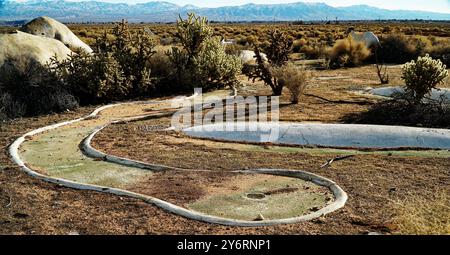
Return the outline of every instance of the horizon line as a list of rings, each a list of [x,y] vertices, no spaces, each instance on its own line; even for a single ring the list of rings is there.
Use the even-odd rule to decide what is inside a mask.
[[[175,5],[179,7],[192,6],[196,8],[203,9],[213,9],[227,7],[239,7],[249,5],[267,6],[274,5],[279,5],[296,4],[300,3],[303,4],[312,5],[323,4],[335,8],[344,8],[358,6],[365,6],[378,9],[392,11],[404,11],[419,12],[441,14],[450,14],[450,10],[449,12],[434,11],[415,9],[398,9],[382,8],[378,7],[368,4],[356,4],[339,6],[331,5],[327,3],[323,2],[311,2],[297,1],[290,3],[268,3],[270,4],[262,3],[253,3],[253,2],[241,4],[233,5],[222,5],[214,7],[201,6],[197,5],[190,4],[180,5],[176,3],[173,3],[169,1],[159,0],[150,0],[142,2],[136,3],[129,3],[124,0],[120,2],[111,2],[107,0],[41,0],[44,1],[54,1],[77,2],[98,2],[112,4],[124,4],[129,6],[133,6],[141,4],[152,3],[158,2],[161,3],[167,3]],[[36,1],[38,0],[4,0],[6,1],[10,1],[22,4],[29,2]]]

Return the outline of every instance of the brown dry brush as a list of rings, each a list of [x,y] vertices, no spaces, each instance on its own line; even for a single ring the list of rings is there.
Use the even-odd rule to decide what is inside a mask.
[[[363,42],[358,42],[350,37],[336,41],[335,45],[329,50],[330,67],[334,68],[347,67],[355,67],[363,64],[366,59],[371,55],[371,51],[367,48]]]
[[[271,70],[272,76],[275,77],[280,85],[288,88],[291,97],[290,101],[294,104],[298,104],[301,97],[304,93],[308,82],[311,77],[311,72],[307,70],[303,67],[298,67],[291,63],[287,63],[289,64],[279,67],[273,67]]]

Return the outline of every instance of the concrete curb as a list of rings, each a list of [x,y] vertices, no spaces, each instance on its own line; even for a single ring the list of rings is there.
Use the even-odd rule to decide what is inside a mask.
[[[141,200],[159,207],[169,212],[191,219],[216,224],[234,226],[244,226],[249,227],[270,226],[282,224],[291,224],[310,220],[324,215],[334,211],[344,206],[347,199],[347,194],[337,185],[333,182],[325,178],[309,173],[302,171],[267,169],[255,169],[235,172],[247,173],[268,174],[299,178],[312,181],[319,185],[327,187],[331,190],[335,197],[335,201],[323,208],[315,212],[303,216],[276,220],[254,221],[235,220],[208,215],[198,212],[186,209],[168,202],[149,196],[140,194],[126,190],[82,183],[59,178],[50,177],[39,173],[29,168],[21,158],[18,152],[21,145],[28,137],[53,129],[67,125],[97,116],[102,110],[123,104],[110,104],[99,108],[90,114],[84,117],[43,127],[29,132],[16,139],[9,147],[9,153],[13,162],[14,162],[27,174],[37,179],[71,188],[83,190],[89,190],[134,198]],[[95,158],[102,158],[111,162],[128,166],[157,171],[166,170],[184,170],[166,166],[152,165],[123,158],[107,155],[94,149],[90,146],[90,142],[95,135],[97,133],[107,125],[97,129],[84,139],[81,145],[85,153]],[[126,119],[129,120],[143,118],[150,116],[148,115]],[[133,104],[131,102],[124,104]]]
[[[283,224],[292,224],[317,218],[342,208],[345,204],[348,198],[347,194],[334,182],[326,178],[307,172],[299,170],[275,169],[251,169],[249,170],[241,170],[231,171],[232,173],[253,174],[265,174],[297,178],[312,182],[320,186],[327,187],[333,193],[334,201],[328,205],[315,212],[297,217],[274,220],[258,221],[246,221],[223,218],[207,215],[191,210],[183,209],[183,216],[192,219],[218,224],[234,226],[269,226]],[[82,141],[81,147],[86,156],[94,158],[101,158],[106,161],[119,164],[126,166],[155,171],[209,171],[207,170],[192,170],[160,165],[150,164],[121,157],[106,154],[94,148],[90,144],[95,135],[108,125],[99,128],[93,132]],[[180,215],[179,207],[166,201],[165,204],[159,204],[161,208]]]

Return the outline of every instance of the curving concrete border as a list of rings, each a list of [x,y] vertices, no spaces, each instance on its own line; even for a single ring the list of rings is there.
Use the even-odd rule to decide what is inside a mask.
[[[347,200],[348,196],[337,184],[330,180],[314,174],[303,171],[295,170],[256,169],[241,171],[233,171],[237,173],[246,173],[267,174],[298,178],[310,181],[322,186],[329,188],[334,195],[335,199],[332,203],[315,212],[297,217],[274,220],[256,221],[249,221],[229,219],[208,215],[181,207],[163,200],[149,196],[125,190],[103,186],[82,183],[59,178],[55,178],[41,174],[28,167],[21,158],[18,152],[21,145],[26,138],[43,132],[97,116],[102,110],[123,104],[112,104],[98,108],[90,114],[84,117],[43,127],[29,132],[16,139],[9,147],[9,153],[12,159],[24,172],[33,177],[44,181],[75,189],[96,191],[139,199],[150,204],[157,206],[169,212],[191,219],[209,223],[233,226],[242,226],[249,227],[270,226],[282,224],[291,224],[310,220],[332,212],[344,206]],[[96,133],[108,125],[106,125],[93,132],[83,140],[81,146],[84,152],[93,157],[97,158],[101,157],[108,161],[128,166],[153,170],[184,170],[171,167],[158,165],[152,165],[123,158],[107,155],[94,149],[90,146],[90,142]],[[125,119],[128,120],[135,120],[148,117],[148,115]],[[125,121],[119,120],[115,122]]]
[[[320,186],[326,187],[333,193],[334,201],[328,205],[315,212],[297,217],[273,220],[257,221],[250,221],[236,220],[207,215],[191,210],[183,208],[184,212],[183,216],[191,219],[203,221],[211,223],[234,226],[269,226],[283,224],[292,224],[317,218],[342,208],[345,204],[348,198],[347,193],[334,182],[321,176],[300,170],[272,169],[251,169],[247,170],[241,170],[231,171],[232,173],[255,174],[265,174],[297,178],[312,182]],[[91,146],[91,142],[95,135],[109,125],[109,123],[97,129],[85,138],[80,145],[86,156],[94,158],[100,158],[106,161],[126,166],[155,171],[211,171],[209,170],[194,170],[178,168],[162,165],[150,164],[130,159],[107,154],[100,151]],[[178,209],[182,207],[166,202],[166,204],[158,206],[170,212],[182,215]],[[132,120],[137,120],[144,117],[137,117]]]

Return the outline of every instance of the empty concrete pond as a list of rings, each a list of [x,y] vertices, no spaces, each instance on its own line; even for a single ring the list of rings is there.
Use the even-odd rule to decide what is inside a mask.
[[[279,144],[344,148],[365,148],[382,149],[387,148],[391,149],[400,148],[441,149],[446,150],[450,149],[450,130],[444,129],[417,128],[413,127],[372,125],[336,124],[316,124],[286,123],[237,122],[235,123],[219,123],[201,126],[190,127],[183,130],[186,134],[193,137],[206,138],[229,141],[250,142],[268,142]]]

